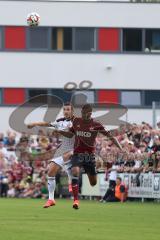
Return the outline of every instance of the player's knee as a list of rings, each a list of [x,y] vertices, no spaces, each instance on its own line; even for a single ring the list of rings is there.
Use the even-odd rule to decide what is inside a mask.
[[[97,183],[97,179],[92,179],[91,181],[90,179],[90,184],[91,186],[95,186]]]
[[[53,170],[52,172],[49,168],[48,173],[48,177],[52,177],[55,176]]]
[[[76,177],[80,176],[79,175],[79,172],[77,168],[72,168],[72,172],[71,170],[73,176]]]
[[[65,153],[63,156],[63,158],[64,162],[69,160],[73,154],[71,150],[70,152]]]
[[[50,177],[54,177],[56,174],[57,170],[54,164],[53,164],[49,167],[48,172],[48,176]]]

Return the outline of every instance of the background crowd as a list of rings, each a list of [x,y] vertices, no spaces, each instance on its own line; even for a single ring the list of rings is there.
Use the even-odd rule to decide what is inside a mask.
[[[28,197],[37,198],[47,198],[48,193],[47,190],[47,167],[49,160],[42,161],[39,154],[51,149],[56,149],[60,143],[60,139],[52,136],[49,132],[46,136],[42,130],[39,130],[39,134],[36,136],[28,136],[27,134],[23,133],[19,136],[9,130],[6,134],[0,133],[0,197],[15,197],[24,198]],[[118,172],[137,173],[160,172],[160,123],[158,123],[156,129],[152,128],[149,124],[142,122],[142,124],[132,124],[128,127],[122,125],[119,130],[113,131],[113,134],[116,135],[124,150],[124,152],[120,152],[118,148],[113,143],[111,140],[99,135],[96,140],[96,162],[97,170],[102,171],[102,170],[109,174],[113,165],[116,166],[116,171]],[[17,149],[19,145],[27,152],[28,152],[33,156],[37,156],[34,161],[23,157],[25,155],[18,154]],[[57,182],[60,183],[60,178],[65,176],[63,169],[57,177]],[[56,185],[60,188],[60,184]]]

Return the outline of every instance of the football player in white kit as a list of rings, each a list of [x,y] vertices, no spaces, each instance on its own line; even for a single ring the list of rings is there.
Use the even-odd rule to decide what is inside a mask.
[[[65,137],[61,137],[62,142],[60,146],[56,151],[54,155],[54,157],[51,161],[49,165],[48,172],[48,184],[49,198],[45,204],[43,208],[47,208],[55,205],[56,203],[54,197],[55,188],[56,186],[55,177],[57,173],[60,168],[64,168],[67,173],[69,181],[69,191],[72,191],[71,184],[72,179],[71,172],[71,164],[69,159],[70,159],[73,153],[74,139],[74,137],[70,139],[70,138]],[[64,118],[57,119],[56,121],[52,123],[42,122],[37,122],[26,125],[29,127],[27,128],[32,128],[36,126],[51,127],[58,130],[68,130],[71,126],[72,128],[72,122],[74,118],[74,114],[73,107],[70,103],[66,103],[63,107],[63,112]]]

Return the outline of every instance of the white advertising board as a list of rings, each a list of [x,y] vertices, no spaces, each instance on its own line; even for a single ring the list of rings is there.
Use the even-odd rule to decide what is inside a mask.
[[[129,174],[124,173],[120,174],[119,175],[128,188],[128,197],[139,198],[160,198],[160,174],[158,173],[153,174],[153,173],[140,174],[139,176],[136,174]],[[98,173],[97,178],[98,176],[97,185],[93,187],[90,186],[87,175],[83,173],[82,180],[82,195],[91,196],[103,196],[107,190],[109,184],[105,179],[105,174],[103,173]]]

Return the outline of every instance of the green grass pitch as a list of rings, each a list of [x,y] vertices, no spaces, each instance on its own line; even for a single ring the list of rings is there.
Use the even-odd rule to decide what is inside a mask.
[[[57,205],[48,209],[43,209],[42,206],[45,200],[17,199],[4,199],[0,198],[0,240],[69,240],[147,240],[156,240],[160,239],[160,204],[156,203],[119,203],[115,203],[103,204],[96,201],[81,201],[80,209],[76,210],[72,209],[72,200],[57,200]]]

